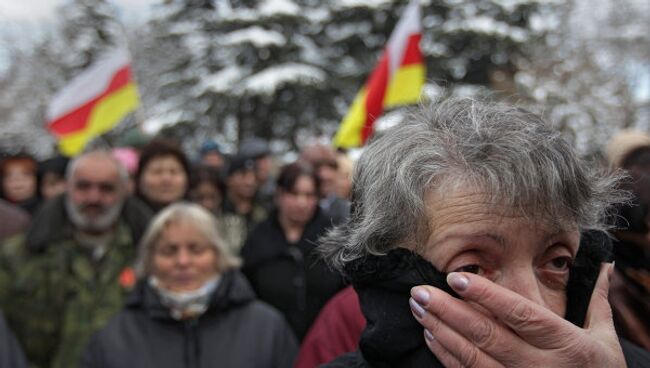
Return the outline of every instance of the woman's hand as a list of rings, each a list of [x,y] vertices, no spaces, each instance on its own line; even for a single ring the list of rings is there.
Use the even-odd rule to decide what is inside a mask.
[[[430,286],[419,286],[412,289],[410,303],[413,314],[425,329],[424,333],[427,346],[446,367],[619,367],[625,367],[625,360],[613,324],[611,309],[607,299],[610,274],[614,267],[610,264],[604,264],[601,269],[590,303],[584,329],[577,327],[545,308],[480,276],[469,273],[450,273],[446,281],[464,300],[455,298],[443,291]]]

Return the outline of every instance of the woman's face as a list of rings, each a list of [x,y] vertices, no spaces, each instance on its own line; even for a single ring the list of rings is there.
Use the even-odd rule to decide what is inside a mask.
[[[222,199],[222,195],[218,188],[215,185],[208,181],[204,181],[195,186],[190,192],[190,199],[195,203],[200,205],[212,213],[214,213],[221,207]]]
[[[278,192],[277,203],[279,214],[287,220],[295,224],[305,225],[311,220],[315,213],[318,202],[318,194],[316,190],[316,185],[312,177],[302,175],[297,178],[292,190],[288,191],[279,188]]]
[[[580,237],[578,228],[562,229],[552,228],[540,222],[532,221],[515,215],[507,208],[489,207],[484,194],[457,190],[443,196],[438,193],[429,195],[426,200],[429,213],[431,232],[422,255],[438,269],[444,272],[460,271],[476,273],[527,298],[549,309],[558,315],[564,316],[566,307],[566,287],[569,276],[569,269],[578,250]]]
[[[169,224],[162,232],[160,239],[154,246],[151,270],[153,275],[157,277],[165,289],[176,292],[181,292],[197,290],[208,280],[217,274],[217,254],[215,249],[203,235],[191,224],[181,222]]]
[[[31,198],[36,195],[36,178],[35,174],[22,164],[18,163],[8,164],[5,168],[2,184],[4,193],[7,199],[16,202],[20,202]]]
[[[187,177],[182,165],[174,156],[161,156],[150,161],[145,168],[140,179],[140,187],[141,191],[150,201],[163,204],[168,204],[182,199],[186,191],[187,185]]]

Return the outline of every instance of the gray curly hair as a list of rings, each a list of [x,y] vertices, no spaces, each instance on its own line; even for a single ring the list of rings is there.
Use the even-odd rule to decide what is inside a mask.
[[[353,177],[352,212],[348,222],[332,229],[320,240],[320,251],[334,268],[343,270],[346,263],[368,254],[381,255],[399,246],[417,249],[430,233],[425,197],[433,190],[441,191],[461,187],[479,188],[488,194],[488,204],[505,206],[530,219],[549,221],[557,225],[575,224],[581,230],[608,230],[607,218],[611,205],[626,200],[626,193],[615,188],[621,174],[596,170],[578,157],[571,145],[562,138],[559,132],[537,115],[506,104],[463,98],[452,98],[419,106],[400,124],[388,130],[369,145],[357,163]]]

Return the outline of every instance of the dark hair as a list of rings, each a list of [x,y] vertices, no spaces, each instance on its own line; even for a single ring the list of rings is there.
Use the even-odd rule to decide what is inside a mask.
[[[281,169],[277,179],[277,189],[287,191],[291,191],[293,190],[298,179],[302,176],[306,176],[311,178],[314,180],[316,193],[318,193],[320,189],[320,182],[313,167],[309,163],[302,161],[297,161],[290,164],[286,165]]]
[[[192,190],[196,188],[199,185],[204,182],[208,182],[214,185],[219,191],[221,195],[225,197],[226,187],[225,183],[219,171],[212,167],[201,165],[193,167],[190,178],[189,183],[189,189]]]
[[[57,156],[41,161],[38,166],[38,172],[39,182],[45,174],[51,172],[56,174],[63,178],[65,177],[66,171],[67,166],[69,162],[69,158],[62,156]]]
[[[8,166],[12,164],[18,164],[27,167],[32,173],[36,179],[36,192],[33,196],[38,197],[39,193],[38,189],[39,185],[38,176],[37,178],[38,165],[37,161],[30,155],[26,153],[19,153],[5,157],[0,160],[0,183],[3,181],[6,174],[5,172]],[[0,198],[6,198],[3,190],[3,186],[0,185]]]
[[[19,163],[24,165],[28,167],[28,169],[32,171],[36,176],[38,168],[38,164],[36,160],[30,155],[25,153],[20,153],[3,158],[0,162],[0,176],[4,176],[6,168],[13,163]]]
[[[140,180],[143,173],[150,162],[155,159],[162,157],[170,156],[176,159],[181,165],[189,182],[190,174],[190,166],[189,161],[184,153],[176,142],[165,139],[156,138],[143,147],[140,156],[138,168],[135,175],[136,193],[139,197],[143,198],[143,194],[140,189]]]

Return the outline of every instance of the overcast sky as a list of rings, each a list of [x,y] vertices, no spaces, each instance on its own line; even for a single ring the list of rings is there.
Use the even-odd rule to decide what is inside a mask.
[[[17,25],[37,26],[38,24],[51,22],[55,17],[55,8],[71,0],[0,0],[0,19],[3,23],[8,22]],[[144,17],[148,14],[150,5],[161,0],[108,0],[117,7],[119,12],[129,20],[140,17]]]

